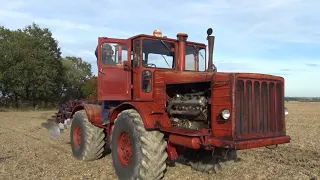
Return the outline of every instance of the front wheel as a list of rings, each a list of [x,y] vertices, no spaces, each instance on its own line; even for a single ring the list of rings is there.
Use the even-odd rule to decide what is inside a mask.
[[[161,179],[164,175],[164,171],[166,168],[166,160],[168,156],[166,152],[166,142],[163,138],[164,135],[158,131],[146,131],[142,120],[139,114],[136,110],[131,109],[123,111],[119,114],[115,122],[115,125],[112,134],[112,154],[113,164],[117,175],[120,180],[124,179],[128,180],[132,179],[153,180]]]

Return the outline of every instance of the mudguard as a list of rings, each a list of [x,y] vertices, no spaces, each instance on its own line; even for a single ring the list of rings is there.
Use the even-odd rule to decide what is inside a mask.
[[[153,102],[125,102],[114,108],[111,112],[111,123],[113,123],[117,117],[119,113],[120,113],[124,110],[129,109],[133,109],[137,110],[141,117],[144,123],[145,128],[148,129],[158,129],[172,126],[168,117],[165,112],[163,108],[162,108],[157,104]]]
[[[83,109],[86,111],[88,118],[88,119],[92,124],[97,125],[102,125],[101,116],[101,106],[97,104],[82,104],[78,105],[72,110],[71,119],[75,113],[80,110],[84,110]]]

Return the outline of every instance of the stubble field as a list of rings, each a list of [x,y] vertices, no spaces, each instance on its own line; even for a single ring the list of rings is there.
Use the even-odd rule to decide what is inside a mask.
[[[0,180],[31,179],[78,179],[117,179],[113,170],[111,156],[109,155],[99,160],[91,162],[81,162],[73,158],[69,142],[69,129],[58,139],[53,139],[48,136],[48,131],[45,127],[46,120],[55,113],[52,111],[40,112],[0,112]],[[178,164],[174,167],[169,166],[164,179],[282,179],[315,179],[320,178],[320,103],[286,103],[290,113],[286,120],[287,133],[292,139],[290,144],[281,145],[275,149],[260,148],[241,151],[237,152],[241,160],[221,173],[209,175],[192,170],[189,166]]]

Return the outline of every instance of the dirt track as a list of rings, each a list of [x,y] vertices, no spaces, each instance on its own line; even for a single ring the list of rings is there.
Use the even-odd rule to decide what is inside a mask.
[[[43,126],[46,121],[54,112],[0,112],[0,180],[24,179],[117,179],[114,172],[110,155],[93,162],[83,162],[75,160],[72,156],[69,141],[69,129],[64,133],[60,139],[53,139],[48,137],[48,130]],[[191,170],[189,166],[179,164],[175,167],[169,167],[164,179],[309,179],[315,177],[320,178],[320,103],[288,103],[289,113],[287,120],[287,133],[292,139],[291,144],[281,145],[276,149],[272,150],[265,148],[261,148],[243,151],[238,152],[241,161],[223,172],[222,174],[210,175]]]

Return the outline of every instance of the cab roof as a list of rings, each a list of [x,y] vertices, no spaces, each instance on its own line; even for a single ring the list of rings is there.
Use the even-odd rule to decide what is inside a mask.
[[[159,37],[155,36],[146,34],[140,34],[133,36],[128,39],[132,39],[130,40],[143,37],[155,39],[160,39],[164,40],[177,41],[175,42],[179,41],[176,39],[165,37],[167,36]],[[186,41],[187,44],[192,44],[203,47],[206,47],[206,44],[195,42],[190,41]]]

